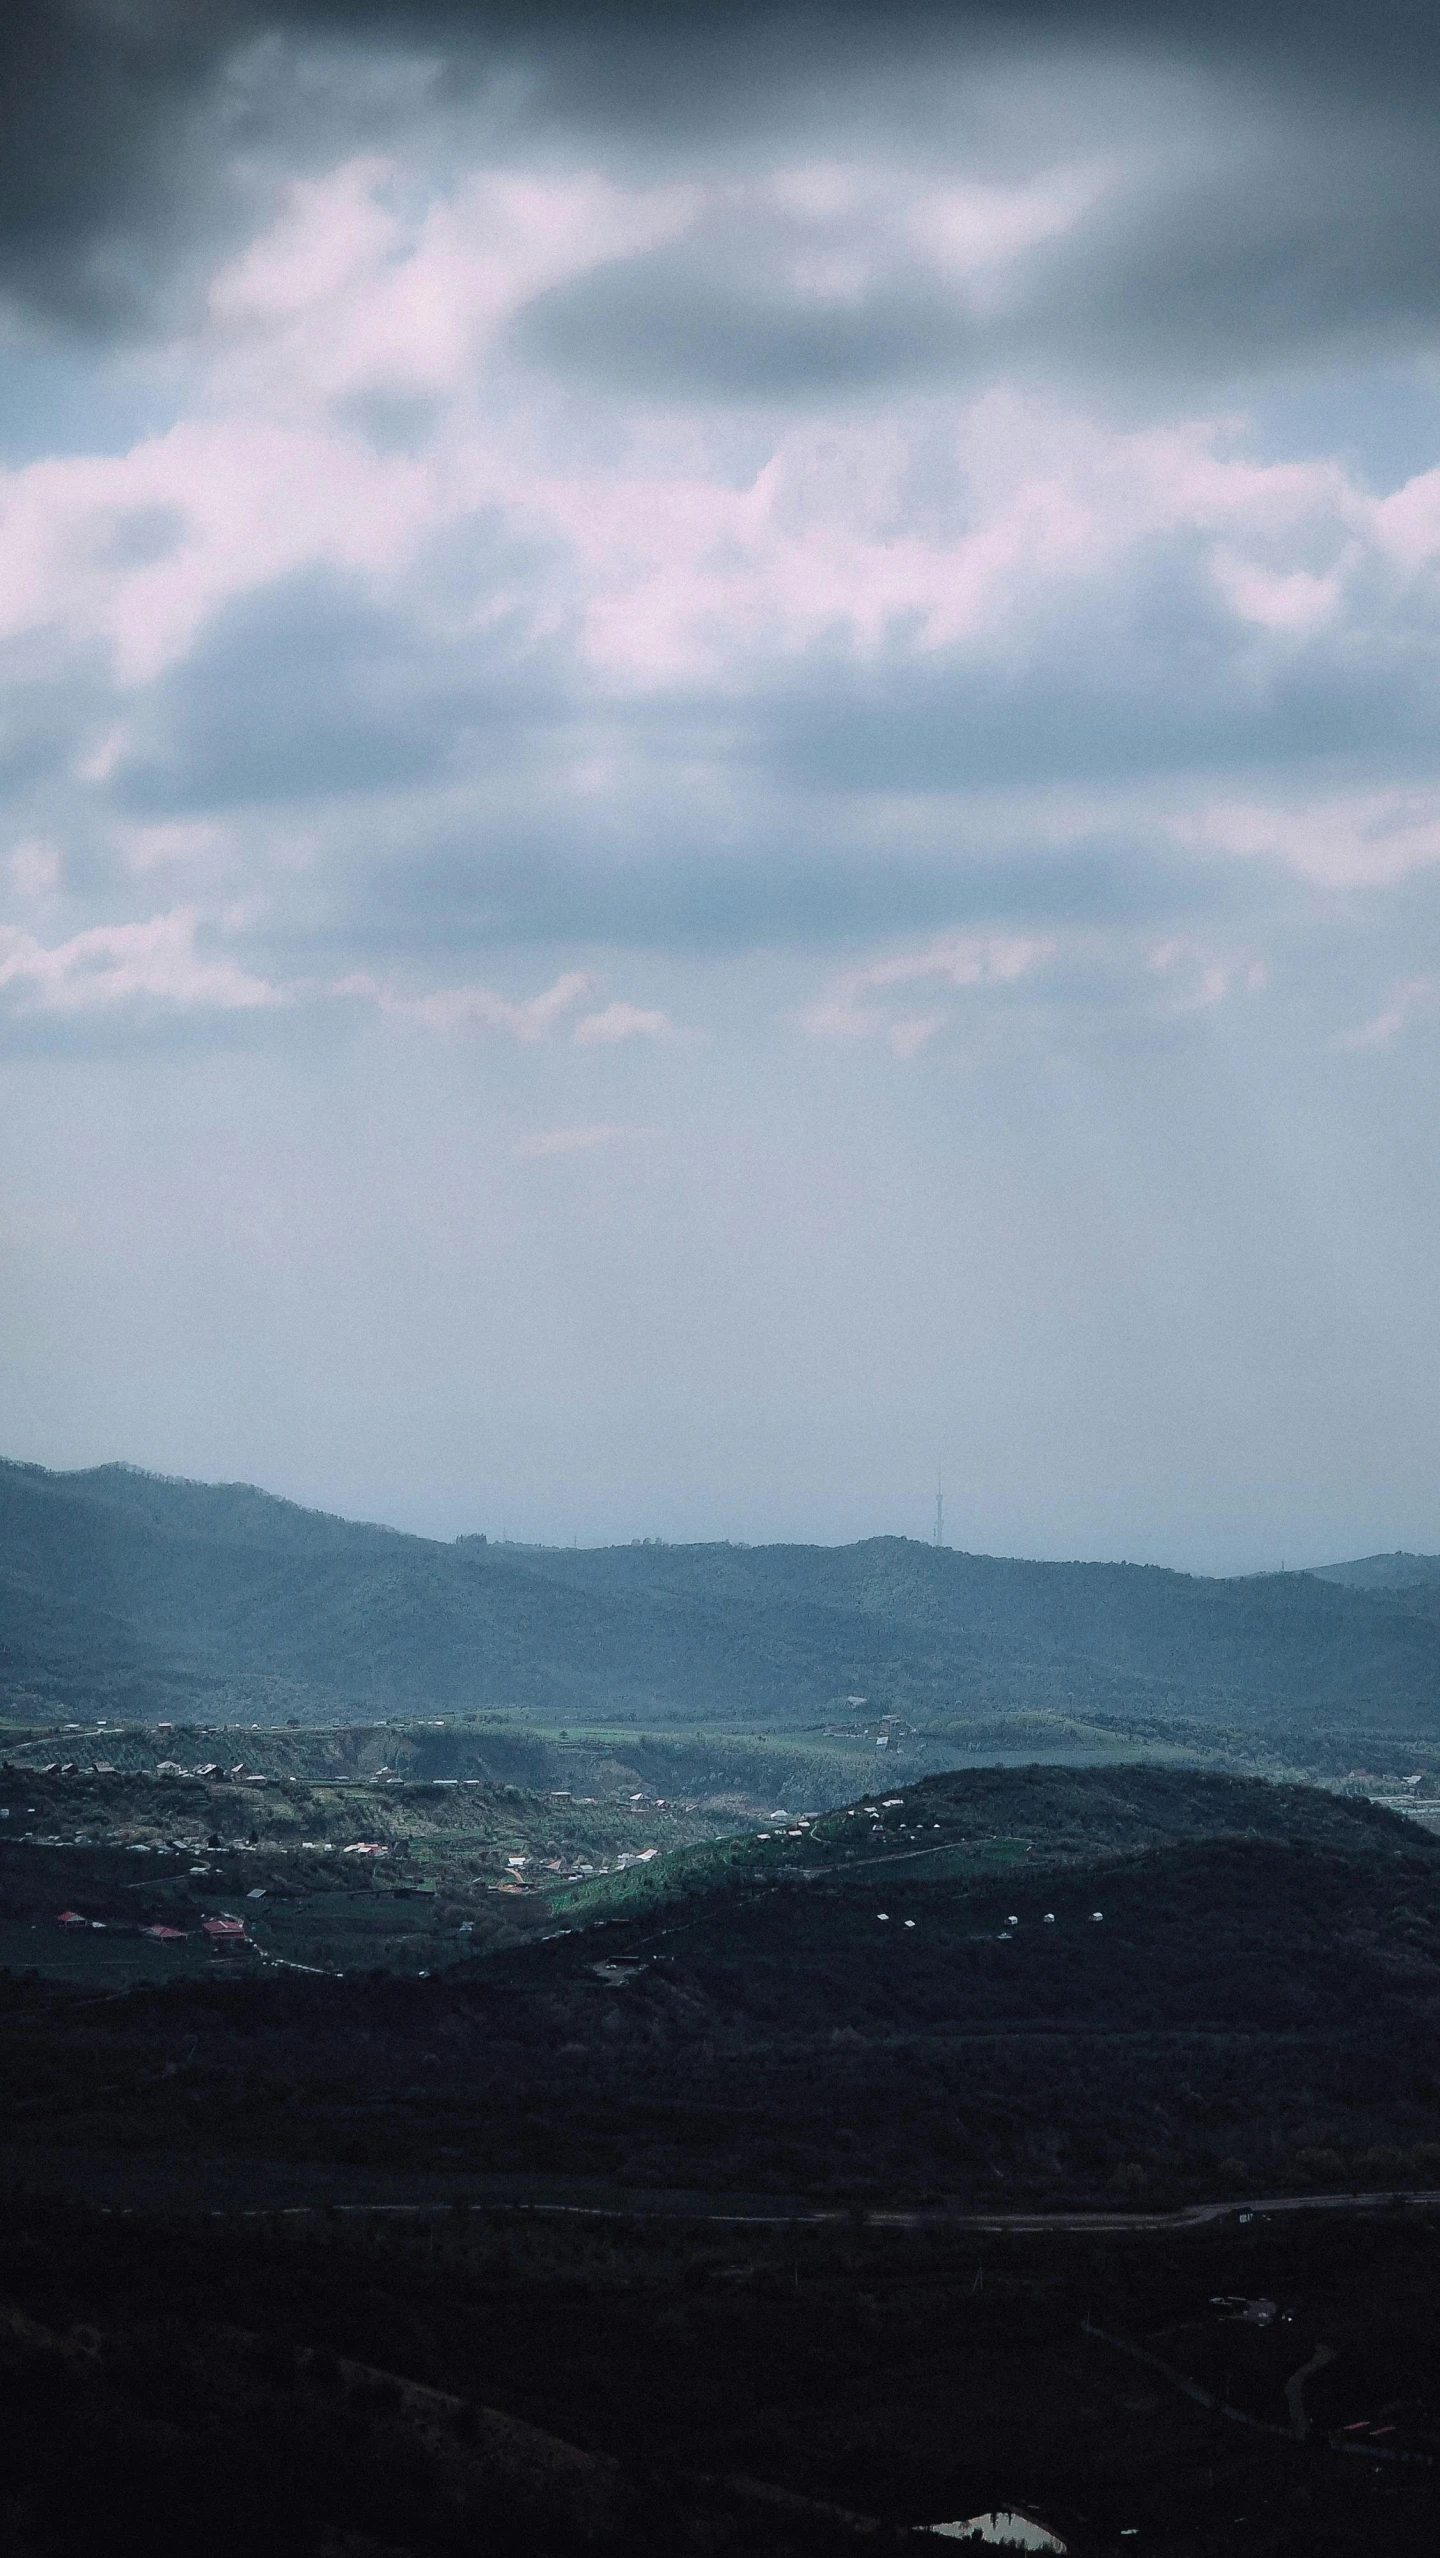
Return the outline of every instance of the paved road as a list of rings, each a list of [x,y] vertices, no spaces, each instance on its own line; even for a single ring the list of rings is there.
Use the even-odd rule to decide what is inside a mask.
[[[392,2170],[318,2169],[303,2162],[86,2150],[18,2139],[0,2145],[0,2189],[19,2194],[71,2194],[111,2208],[233,2214],[424,2214],[456,2211],[636,2221],[654,2219],[713,2226],[839,2227],[1026,2235],[1171,2233],[1303,2213],[1356,2214],[1403,2207],[1440,2213],[1440,2189],[1391,2188],[1305,2194],[1271,2194],[1196,2203],[1178,2210],[967,2211],[941,2203],[914,2206],[823,2203],[811,2197],[616,2187],[594,2180],[424,2170],[412,2179]]]
[[[1248,2203],[1212,2202],[1167,2213],[1107,2212],[966,2214],[939,2207],[856,2211],[779,2201],[746,2210],[709,2208],[703,2200],[631,2195],[624,2202],[571,2201],[519,2198],[470,2200],[459,2207],[475,2212],[617,2220],[659,2219],[729,2227],[861,2226],[871,2229],[940,2229],[977,2234],[1121,2234],[1177,2232],[1228,2221],[1241,2224],[1276,2215],[1318,2211],[1357,2213],[1405,2205],[1440,2209],[1440,2189],[1414,2189],[1331,2194],[1260,2197]],[[283,2205],[280,2216],[300,2216],[322,2209],[353,2216],[421,2216],[455,2210],[454,2202],[384,2201]],[[247,2217],[265,2208],[248,2207]]]
[[[471,2205],[473,2209],[503,2209],[611,2218],[660,2217],[737,2225],[843,2224],[857,2219],[869,2228],[942,2228],[979,2234],[1068,2232],[1097,2234],[1178,2231],[1226,2221],[1246,2223],[1258,2217],[1316,2211],[1353,2213],[1401,2205],[1440,2207],[1440,2189],[1259,2197],[1247,2202],[1216,2202],[1194,2205],[1172,2212],[960,2213],[942,2207],[867,2210],[857,2215],[843,2209],[778,2206],[745,2212],[708,2210],[696,2204],[651,2206],[636,2199],[623,2206],[545,2202]]]

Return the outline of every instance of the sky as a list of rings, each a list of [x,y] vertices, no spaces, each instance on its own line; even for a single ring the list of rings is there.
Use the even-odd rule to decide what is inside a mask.
[[[1420,5],[1085,5],[494,5],[425,0],[53,0],[0,33],[0,1451],[62,1468],[121,1458],[423,1530],[549,1540],[928,1536],[942,1471],[947,1542],[989,1552],[1127,1558],[1232,1573],[1440,1543],[1440,155],[1440,17]]]

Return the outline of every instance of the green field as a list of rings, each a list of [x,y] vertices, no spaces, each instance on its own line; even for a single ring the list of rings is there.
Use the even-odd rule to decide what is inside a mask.
[[[817,1820],[798,1841],[788,1834],[724,1839],[673,1852],[651,1864],[561,1888],[550,1896],[555,1914],[581,1924],[666,1904],[731,1883],[759,1887],[800,1876],[813,1880],[829,1872],[902,1869],[928,1881],[970,1877],[1023,1864],[1032,1849],[1026,1838],[999,1836],[981,1841],[946,1841],[933,1846],[875,1840],[858,1849],[847,1848],[843,1832]]]

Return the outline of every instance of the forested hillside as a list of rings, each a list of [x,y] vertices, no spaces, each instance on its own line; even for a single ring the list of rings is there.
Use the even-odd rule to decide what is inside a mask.
[[[770,1723],[825,1714],[860,1696],[872,1711],[967,1717],[1054,1707],[1251,1725],[1425,1733],[1440,1727],[1440,1622],[1402,1593],[1359,1591],[1308,1573],[1214,1581],[1149,1567],[994,1560],[886,1537],[845,1548],[639,1545],[585,1552],[437,1542],[314,1513],[246,1487],[180,1484],[116,1465],[69,1476],[9,1463],[0,1467],[0,1688],[8,1713],[200,1711],[272,1720],[510,1706],[563,1715]]]
[[[1440,1556],[1398,1550],[1316,1568],[1313,1577],[1357,1589],[1433,1599],[1440,1591]]]

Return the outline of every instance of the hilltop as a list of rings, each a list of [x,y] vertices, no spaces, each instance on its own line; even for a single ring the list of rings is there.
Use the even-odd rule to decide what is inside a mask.
[[[1440,1622],[1404,1597],[1303,1573],[1214,1581],[1148,1566],[998,1560],[881,1536],[846,1548],[636,1545],[582,1552],[430,1540],[306,1510],[251,1488],[180,1483],[116,1465],[68,1475],[0,1464],[0,1701],[12,1719],[80,1712],[310,1723],[431,1710],[521,1709],[563,1717],[753,1724],[888,1713],[953,1722],[1056,1712],[1267,1730],[1440,1734]]]
[[[1314,1567],[1312,1577],[1362,1591],[1377,1592],[1423,1605],[1440,1599],[1440,1556],[1396,1550],[1327,1566]]]
[[[1386,1806],[1309,1786],[1144,1764],[1081,1768],[1036,1764],[1015,1767],[965,1769],[926,1778],[814,1815],[673,1848],[652,1862],[554,1891],[555,1908],[583,1921],[705,1899],[713,1925],[724,1926],[726,1909],[782,1879],[843,1881],[855,1875],[924,1885],[1031,1867],[1043,1871],[1207,1839],[1284,1840],[1293,1846],[1349,1856],[1435,1848],[1433,1834]]]

